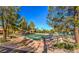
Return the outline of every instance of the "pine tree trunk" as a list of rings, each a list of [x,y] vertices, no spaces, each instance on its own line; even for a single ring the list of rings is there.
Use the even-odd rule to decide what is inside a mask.
[[[5,42],[6,40],[6,30],[4,28],[3,33],[3,38]]]
[[[79,28],[75,27],[75,42],[79,44],[79,36],[78,29]]]
[[[9,28],[7,31],[7,37],[9,37]]]
[[[6,25],[4,20],[2,20],[2,24],[3,30],[3,40],[6,41]]]
[[[78,28],[75,23],[74,29],[75,39],[75,41],[78,45],[79,43],[79,33]],[[75,22],[77,19],[77,15],[75,15],[75,20],[74,18]]]
[[[6,34],[7,32],[7,37],[9,37],[9,21],[7,19],[7,31]]]

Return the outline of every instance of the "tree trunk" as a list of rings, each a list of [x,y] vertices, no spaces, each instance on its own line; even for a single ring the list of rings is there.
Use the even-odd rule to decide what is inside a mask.
[[[9,21],[7,19],[7,25],[6,23],[7,27],[7,31],[6,34],[7,32],[7,37],[9,37]]]
[[[6,25],[4,20],[2,20],[2,24],[3,30],[3,40],[6,41]]]
[[[75,35],[75,42],[79,44],[79,36],[78,27],[75,27],[75,31],[74,29]]]
[[[5,42],[6,40],[6,31],[7,30],[3,29],[3,38]]]
[[[7,29],[7,37],[9,37],[9,29]]]
[[[77,28],[76,24],[75,22],[74,28],[75,40],[76,43],[79,44],[79,35],[78,26]],[[76,14],[74,20],[77,21],[77,17],[78,18]]]

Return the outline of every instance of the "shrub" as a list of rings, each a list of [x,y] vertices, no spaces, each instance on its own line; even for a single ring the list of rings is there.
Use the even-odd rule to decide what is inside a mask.
[[[65,44],[64,48],[68,50],[72,50],[70,51],[74,50],[75,46],[74,44],[69,43],[65,43]]]
[[[57,45],[57,43],[53,46],[61,49],[71,50],[70,51],[74,50],[75,46],[73,43],[58,43]]]
[[[79,49],[79,44],[75,44],[75,48],[78,49]]]
[[[64,44],[66,43],[58,43],[57,45],[57,43],[53,46],[59,48],[61,48],[59,49],[64,48]]]
[[[8,42],[6,41],[8,40],[3,40],[3,38],[0,38],[0,43]]]

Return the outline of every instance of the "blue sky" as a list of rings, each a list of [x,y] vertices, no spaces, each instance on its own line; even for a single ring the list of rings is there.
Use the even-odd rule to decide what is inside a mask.
[[[35,23],[36,27],[36,28],[41,29],[48,29],[48,30],[52,29],[47,23],[47,17],[46,19],[48,12],[48,7],[46,6],[22,6],[19,12],[20,15],[25,17],[27,22],[30,23],[28,22],[33,21]]]

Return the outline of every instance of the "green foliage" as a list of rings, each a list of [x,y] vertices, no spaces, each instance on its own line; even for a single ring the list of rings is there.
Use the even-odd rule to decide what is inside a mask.
[[[8,41],[7,40],[3,40],[3,38],[0,38],[0,43],[4,43]]]
[[[54,47],[61,48],[59,49],[64,48],[65,43],[57,43],[59,44],[55,44]]]
[[[27,26],[28,26],[26,21],[24,17],[22,17],[20,21],[18,26],[22,29],[25,30],[27,30]]]
[[[79,49],[79,44],[77,42],[75,45],[75,49]]]
[[[41,29],[42,30],[36,29],[36,32],[39,33],[51,33],[53,31],[44,29],[43,30]]]
[[[75,46],[74,44],[70,43],[57,43],[59,44],[56,44],[53,46],[61,49],[71,50],[70,51],[74,50]]]
[[[33,30],[35,29],[35,25],[34,22],[31,21],[29,25],[30,29]]]
[[[75,45],[68,43],[69,44],[66,43],[64,47],[65,49],[73,51],[71,50],[74,50],[75,46]]]
[[[6,38],[9,34],[9,33],[11,30],[14,31],[17,29],[18,29],[17,24],[18,24],[17,21],[19,17],[19,14],[18,16],[17,12],[19,8],[17,7],[10,6],[12,7],[5,6],[7,7],[2,6],[1,8],[0,6],[0,19],[2,23],[3,33],[3,38],[6,39]]]
[[[29,32],[34,33],[36,31],[34,22],[31,21],[29,25],[28,23],[27,29]]]
[[[73,32],[74,34],[74,30],[75,26],[78,27],[79,27],[79,20],[78,19],[79,15],[78,10],[79,12],[79,7],[77,6],[70,6],[72,7],[68,6],[58,6],[52,7],[54,6],[49,6],[48,9],[49,12],[47,18],[49,19],[47,21],[49,26],[51,26],[55,31],[56,32],[65,34],[63,35],[67,34],[67,36],[69,32]],[[74,12],[74,14],[70,15],[71,13],[70,14],[71,11]],[[67,13],[66,14],[67,14],[69,15],[67,16],[66,17],[65,13],[66,12],[69,12]],[[58,11],[61,10],[65,11],[64,12],[60,13],[62,12]],[[56,12],[55,15],[51,15],[54,13],[52,12]],[[58,10],[56,10],[54,9],[57,8]],[[75,18],[76,16],[76,20]],[[77,13],[75,13],[75,12],[76,12]],[[58,16],[60,17],[57,17]],[[75,17],[74,18],[74,16],[75,16]]]

